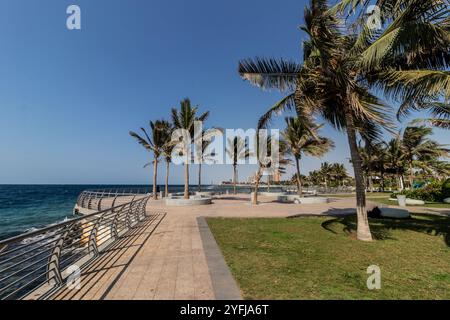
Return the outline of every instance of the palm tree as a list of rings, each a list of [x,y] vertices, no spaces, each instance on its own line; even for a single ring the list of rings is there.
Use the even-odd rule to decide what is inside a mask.
[[[167,197],[169,192],[168,188],[169,180],[170,168],[170,164],[172,160],[172,152],[175,146],[173,141],[172,140],[172,134],[173,128],[171,123],[167,121],[162,121],[160,125],[160,129],[162,133],[163,138],[161,138],[165,141],[162,147],[162,154],[164,157],[166,164],[165,188],[165,196]]]
[[[302,184],[301,177],[300,162],[303,155],[316,157],[320,157],[334,147],[334,145],[332,141],[324,137],[319,137],[317,131],[323,126],[312,124],[306,125],[304,121],[300,118],[285,118],[287,126],[286,130],[282,134],[284,141],[286,141],[289,152],[295,159],[297,175],[297,188],[299,196],[303,196]]]
[[[292,62],[259,59],[242,61],[239,70],[243,78],[262,87],[288,90],[292,93],[268,111],[264,118],[265,122],[273,114],[283,109],[295,107],[297,113],[310,115],[317,111],[334,126],[347,132],[354,170],[357,193],[358,238],[362,240],[371,240],[371,236],[366,213],[363,175],[356,140],[357,134],[368,120],[374,125],[372,129],[388,124],[385,107],[378,98],[370,93],[369,88],[378,88],[388,96],[402,102],[398,113],[399,117],[414,109],[418,109],[436,102],[441,96],[447,101],[450,96],[450,71],[448,71],[449,51],[449,19],[448,0],[376,0],[375,4],[381,9],[381,30],[375,30],[366,23],[366,9],[374,2],[365,0],[343,0],[332,9],[328,8],[326,0],[311,0],[310,8],[305,10],[305,20],[306,26],[302,28],[309,36],[309,40],[304,42],[304,65],[300,66]],[[359,19],[345,19],[347,12],[355,12],[360,14]]]
[[[215,152],[207,153],[207,149],[208,149],[212,142],[211,140],[205,132],[203,132],[201,137],[202,141],[201,146],[201,153],[199,161],[198,180],[198,191],[201,192],[202,190],[202,180],[201,175],[202,177],[202,164],[206,161],[210,160],[211,158],[215,156]]]
[[[339,163],[335,163],[333,164],[332,165],[332,174],[339,185],[345,186],[344,185],[345,179],[349,178],[348,177],[348,174],[346,169],[344,165]]]
[[[396,176],[397,182],[398,190],[403,192],[404,186],[404,173],[406,172],[405,168],[406,166],[403,155],[403,150],[401,142],[401,138],[398,134],[394,139],[390,140],[387,144],[386,152],[386,156],[388,165],[388,169],[387,172],[392,174]]]
[[[402,157],[409,167],[409,184],[410,188],[413,188],[414,178],[414,167],[417,162],[426,162],[447,155],[447,150],[436,142],[428,138],[432,133],[432,129],[424,126],[418,127],[407,127],[405,130],[401,141],[402,145]]]
[[[250,156],[250,152],[248,147],[248,143],[242,138],[236,136],[232,139],[228,137],[227,142],[226,152],[228,157],[232,159],[233,171],[233,190],[234,194],[237,194],[237,189],[236,187],[238,178],[237,177],[237,168],[239,161],[248,159]]]
[[[166,139],[163,130],[161,130],[165,122],[164,120],[158,120],[155,122],[150,121],[151,137],[143,127],[141,130],[144,134],[144,137],[132,131],[128,133],[137,140],[139,144],[143,146],[148,150],[153,152],[153,160],[151,163],[153,163],[153,195],[154,199],[158,199],[157,190],[157,180],[158,164],[159,158],[162,154],[164,144],[166,143]],[[150,163],[144,166],[145,167],[150,164]]]
[[[194,125],[195,121],[205,121],[209,116],[209,112],[205,112],[198,117],[196,115],[199,107],[193,107],[190,100],[187,98],[181,101],[179,112],[176,108],[172,108],[172,122],[175,129],[183,129],[189,132],[191,137],[191,141],[184,141],[185,146],[184,148],[183,155],[185,158],[184,164],[185,168],[185,175],[184,198],[189,200],[189,163],[193,155],[187,153],[190,148],[186,147],[191,144],[194,131]]]
[[[258,194],[260,181],[263,175],[273,174],[274,170],[278,170],[283,173],[285,170],[284,166],[285,166],[291,162],[285,156],[287,153],[287,145],[285,141],[281,139],[279,140],[278,149],[278,168],[274,168],[275,163],[273,162],[276,160],[266,155],[266,159],[260,159],[260,154],[262,150],[260,150],[260,137],[261,136],[257,135],[256,144],[256,150],[258,165],[258,169],[255,175],[255,187],[254,196],[251,202],[255,205],[259,204],[258,203]],[[268,154],[272,155],[272,143],[273,137],[268,135],[266,142],[266,150]]]
[[[312,185],[317,186],[321,184],[322,182],[322,177],[321,173],[317,170],[316,170],[309,172],[308,179],[308,180]]]
[[[344,130],[347,134],[355,177],[357,198],[357,239],[368,241],[372,240],[366,209],[365,187],[364,183],[360,157],[357,145],[357,134],[365,135],[371,138],[379,136],[379,126],[387,128],[392,127],[388,111],[388,107],[370,92],[367,82],[361,81],[365,77],[358,62],[361,51],[355,37],[341,33],[342,22],[333,14],[329,12],[325,0],[313,0],[310,8],[305,9],[305,20],[306,26],[302,28],[308,35],[310,39],[304,42],[304,64],[301,66],[293,62],[260,59],[240,61],[239,71],[242,77],[254,84],[266,88],[274,88],[293,91],[290,95],[273,107],[261,118],[260,125],[266,123],[272,115],[287,108],[295,107],[297,113],[307,117],[317,113],[334,127],[339,130]]]
[[[343,0],[330,11],[341,14],[346,18],[353,12],[359,12],[360,16],[356,24],[358,30],[356,43],[358,44],[359,64],[366,74],[367,80],[401,103],[398,113],[399,118],[407,115],[411,110],[430,110],[434,118],[428,121],[433,125],[448,129],[450,122],[450,110],[447,102],[450,97],[450,73],[448,66],[450,55],[449,0],[377,0],[373,2],[364,0]],[[380,10],[379,20],[381,24],[381,30],[371,30],[366,22],[367,17],[362,13],[367,12],[368,6],[373,4],[377,5]]]

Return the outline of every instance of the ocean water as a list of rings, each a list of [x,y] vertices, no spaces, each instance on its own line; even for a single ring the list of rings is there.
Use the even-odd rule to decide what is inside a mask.
[[[40,228],[63,221],[73,215],[73,209],[79,194],[85,190],[106,189],[113,189],[148,188],[148,186],[136,185],[113,186],[103,185],[0,185],[0,240],[35,229]],[[182,186],[172,186],[173,192],[181,191]]]
[[[138,189],[147,188],[151,191],[151,186],[135,185],[0,185],[0,239],[8,238],[32,230],[42,228],[55,223],[61,222],[73,216],[73,208],[80,193],[86,190],[131,189]],[[232,190],[232,186],[229,185],[225,186],[202,186],[202,191],[221,191]],[[175,193],[184,191],[184,185],[170,185],[169,192]],[[239,187],[239,192],[252,192],[250,187]],[[194,185],[189,187],[191,191],[196,191],[198,187]],[[273,192],[281,188],[272,187]],[[164,186],[159,186],[159,190],[164,190]]]

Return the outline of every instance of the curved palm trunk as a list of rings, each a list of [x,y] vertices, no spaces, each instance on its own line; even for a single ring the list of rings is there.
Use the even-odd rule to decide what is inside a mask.
[[[367,216],[366,206],[365,187],[364,183],[362,165],[362,161],[358,151],[356,136],[356,132],[352,116],[348,111],[346,115],[347,134],[351,155],[355,178],[356,186],[357,224],[357,239],[364,241],[372,241],[372,237],[368,220],[368,214]]]
[[[233,166],[233,189],[234,189],[233,191],[236,196],[237,192],[237,166],[235,163]]]
[[[198,179],[198,191],[201,192],[202,190],[201,176],[202,174],[202,165],[200,164],[199,163]]]
[[[184,197],[185,199],[189,199],[189,164],[187,163],[185,163],[185,180],[184,193]]]
[[[258,195],[260,179],[261,178],[260,169],[259,169],[256,176],[255,187],[255,189],[254,196],[252,200],[252,204],[257,205],[258,203]]]
[[[298,195],[301,197],[303,197],[302,182],[300,176],[300,162],[298,157],[295,157],[297,173],[297,183]]]
[[[156,201],[158,199],[157,190],[157,175],[158,165],[158,161],[156,158],[154,161],[153,179],[153,197]]]
[[[170,162],[168,161],[166,161],[166,170],[165,187],[165,197],[167,197],[169,192],[168,191],[169,172],[170,168]]]

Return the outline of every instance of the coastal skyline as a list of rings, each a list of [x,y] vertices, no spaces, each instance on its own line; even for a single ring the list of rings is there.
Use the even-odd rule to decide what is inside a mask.
[[[282,7],[270,1],[229,1],[215,4],[201,0],[189,4],[180,0],[169,3],[162,1],[143,2],[103,1],[76,1],[82,11],[82,30],[67,30],[65,23],[69,1],[43,1],[39,3],[9,0],[4,2],[0,23],[3,49],[0,53],[0,101],[2,113],[0,120],[0,146],[2,153],[0,172],[0,184],[149,184],[151,180],[151,168],[142,168],[151,158],[151,154],[136,144],[128,135],[128,131],[148,126],[149,119],[169,118],[171,107],[178,107],[182,98],[189,97],[203,111],[211,111],[211,116],[205,125],[234,129],[254,129],[260,115],[284,95],[277,92],[265,92],[256,90],[242,80],[237,73],[238,60],[250,56],[261,55],[300,61],[302,54],[300,44],[305,35],[297,28],[307,1],[285,1]],[[341,162],[352,172],[348,156],[349,152],[345,135],[325,125],[321,133],[334,140],[336,147],[320,160],[306,157],[303,162],[303,173],[319,168],[321,162]],[[231,165],[219,165],[214,167],[204,166],[203,180],[205,184],[219,183],[232,177]],[[172,166],[170,184],[183,184],[183,166]],[[244,180],[256,170],[256,166],[239,166],[239,180]],[[433,139],[444,144],[449,142],[448,132],[435,129]],[[283,129],[284,115],[273,122],[273,128]],[[191,183],[196,184],[197,166],[193,165],[191,175]],[[164,177],[160,175],[157,182],[162,185]],[[293,168],[289,168],[287,178],[293,173]],[[269,18],[277,23],[267,23]],[[406,119],[400,126],[408,124]]]

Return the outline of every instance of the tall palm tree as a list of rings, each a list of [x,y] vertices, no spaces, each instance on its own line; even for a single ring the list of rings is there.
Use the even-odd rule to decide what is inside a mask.
[[[388,123],[385,112],[386,108],[368,89],[378,88],[388,96],[397,99],[402,103],[397,116],[405,115],[409,111],[434,102],[441,97],[447,100],[450,96],[450,73],[447,66],[450,60],[449,45],[450,41],[449,30],[448,0],[380,0],[374,1],[381,10],[381,30],[375,30],[366,23],[367,17],[364,12],[373,1],[361,0],[343,0],[333,8],[328,8],[326,0],[311,0],[310,8],[305,10],[305,25],[302,29],[308,34],[310,40],[304,41],[304,65],[300,66],[291,62],[259,59],[242,61],[239,70],[243,78],[259,86],[290,90],[290,94],[267,112],[263,120],[269,119],[272,114],[284,109],[296,107],[297,113],[311,115],[315,110],[338,129],[344,129],[347,133],[355,175],[357,198],[358,228],[358,240],[372,240],[365,207],[364,184],[360,159],[356,141],[357,132],[369,121],[374,124],[373,129]],[[361,14],[359,19],[346,19],[349,11]]]
[[[172,142],[172,137],[173,127],[171,123],[167,121],[162,121],[160,125],[160,129],[162,133],[163,137],[162,139],[165,141],[162,147],[162,154],[166,163],[165,189],[165,196],[167,197],[169,192],[169,188],[168,187],[169,183],[170,165],[170,164],[172,160],[172,154],[174,147],[175,146],[173,140]]]
[[[358,61],[361,50],[354,36],[343,34],[340,28],[343,24],[334,14],[330,13],[325,0],[312,0],[310,8],[305,9],[305,25],[302,29],[308,34],[310,40],[304,41],[304,64],[301,66],[293,62],[260,59],[240,61],[239,72],[243,78],[258,86],[266,88],[276,88],[282,90],[290,90],[291,94],[274,106],[262,117],[260,124],[266,123],[272,115],[287,108],[295,107],[297,113],[307,117],[317,113],[338,130],[344,130],[347,134],[355,177],[357,198],[357,239],[368,241],[372,240],[366,209],[365,187],[364,183],[360,157],[357,145],[357,134],[366,135],[372,138],[378,136],[380,126],[389,128],[391,124],[387,106],[371,93],[365,80]]]
[[[198,107],[193,107],[189,98],[182,100],[180,106],[180,111],[172,107],[172,122],[175,129],[182,129],[186,130],[190,133],[191,137],[191,142],[184,141],[185,146],[183,155],[185,159],[184,163],[185,171],[185,175],[184,198],[189,200],[189,164],[192,158],[192,154],[188,154],[188,150],[187,145],[192,143],[193,136],[194,130],[194,125],[195,121],[205,121],[209,116],[209,112],[205,112],[197,117]]]
[[[158,120],[154,122],[150,121],[150,126],[151,132],[150,136],[147,132],[145,128],[140,128],[144,135],[144,138],[135,132],[131,131],[128,133],[134,138],[145,148],[153,153],[153,161],[150,163],[153,163],[153,195],[154,199],[158,199],[157,188],[157,184],[158,162],[160,157],[163,151],[163,147],[166,142],[165,138],[164,133],[161,129],[164,123],[164,120]]]
[[[294,157],[296,166],[297,176],[297,188],[299,196],[303,196],[300,165],[301,160],[303,155],[316,157],[320,157],[334,147],[334,143],[329,139],[318,136],[318,130],[323,126],[312,124],[306,125],[304,120],[300,118],[291,118],[285,118],[287,127],[282,134],[283,138],[287,145],[289,153]]]
[[[237,189],[236,187],[238,178],[237,177],[237,168],[239,161],[248,159],[250,156],[250,152],[248,147],[248,143],[242,138],[235,136],[237,137],[227,139],[227,144],[226,151],[228,158],[232,159],[233,173],[233,190],[234,194],[237,194]]]

